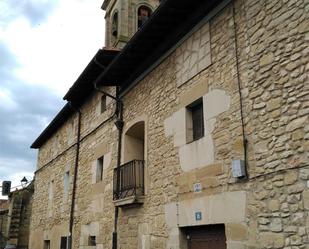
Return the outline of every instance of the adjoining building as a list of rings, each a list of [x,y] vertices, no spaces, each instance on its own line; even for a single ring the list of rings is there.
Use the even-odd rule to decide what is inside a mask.
[[[9,194],[8,200],[0,200],[3,202],[0,206],[0,248],[3,248],[7,245],[14,245],[18,249],[28,249],[29,238],[30,230],[30,219],[32,207],[32,199],[34,188],[34,183],[32,182],[26,186],[20,189],[17,189]]]
[[[6,244],[6,238],[5,236],[7,229],[8,220],[9,204],[8,200],[1,199],[0,202],[0,248],[4,248]]]
[[[308,74],[309,70],[308,41],[309,14],[306,0],[293,1],[231,0],[186,0],[138,1],[105,0],[102,7],[106,12],[106,48],[100,49],[64,97],[68,102],[30,147],[39,149],[31,223],[30,249],[59,249],[74,248],[177,249],[220,248],[229,249],[308,248],[309,208],[309,128],[308,115],[309,93]]]

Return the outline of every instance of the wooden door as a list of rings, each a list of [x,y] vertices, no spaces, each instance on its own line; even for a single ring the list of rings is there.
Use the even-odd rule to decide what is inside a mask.
[[[226,249],[226,239],[224,225],[208,225],[210,226],[205,226],[192,228],[187,230],[188,245],[188,249]]]

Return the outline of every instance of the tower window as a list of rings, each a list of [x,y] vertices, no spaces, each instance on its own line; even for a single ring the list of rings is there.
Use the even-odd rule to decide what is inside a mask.
[[[117,37],[118,33],[118,13],[116,12],[113,17],[112,24],[112,36]]]
[[[140,8],[139,6],[138,13],[138,28],[140,28],[148,19],[152,13],[152,11],[149,7],[145,6],[141,6]]]

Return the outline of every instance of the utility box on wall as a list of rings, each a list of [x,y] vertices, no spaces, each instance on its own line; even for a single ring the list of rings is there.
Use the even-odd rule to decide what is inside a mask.
[[[246,177],[246,172],[244,160],[240,160],[238,159],[236,160],[232,160],[232,176],[236,178],[239,178]]]

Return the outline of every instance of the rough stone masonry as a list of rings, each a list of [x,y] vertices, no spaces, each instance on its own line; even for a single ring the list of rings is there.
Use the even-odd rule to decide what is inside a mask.
[[[145,195],[141,206],[128,208],[120,208],[118,223],[118,238],[119,248],[132,249],[187,249],[185,228],[199,225],[224,224],[227,249],[264,249],[269,248],[284,249],[309,248],[309,124],[308,120],[309,108],[309,0],[237,0],[227,6],[205,23],[182,43],[177,49],[124,96],[124,128],[122,154],[126,151],[126,132],[138,122],[144,122]],[[114,222],[113,181],[113,171],[116,166],[117,152],[117,130],[111,121],[81,141],[74,222],[73,248],[111,248]],[[35,249],[43,248],[44,240],[51,240],[51,248],[59,248],[61,236],[68,236],[68,219],[72,189],[72,177],[68,194],[64,195],[63,181],[65,172],[73,173],[77,127],[77,115],[73,115],[39,150],[31,224],[30,248]],[[115,105],[112,100],[102,115],[99,110],[101,94],[95,93],[81,108],[82,116],[81,135],[82,139],[113,112]],[[202,99],[205,129],[204,138],[188,143],[188,105],[198,99]],[[233,177],[231,171],[231,160],[244,158],[244,136],[247,141],[247,163],[248,179],[238,180]],[[103,181],[94,182],[96,160],[104,155]],[[88,236],[96,236],[96,246],[89,246]],[[193,185],[200,182],[202,190],[195,194]],[[201,220],[196,220],[194,215],[197,210],[202,213]],[[107,87],[103,89],[114,94],[114,87]],[[204,51],[198,51],[197,47],[202,47]]]

